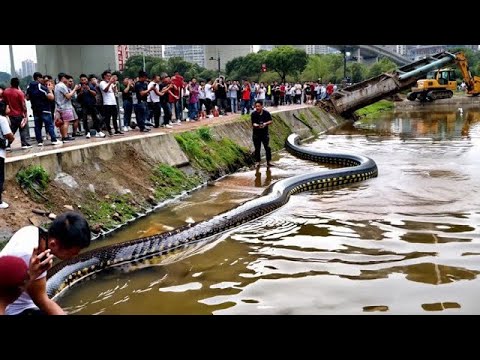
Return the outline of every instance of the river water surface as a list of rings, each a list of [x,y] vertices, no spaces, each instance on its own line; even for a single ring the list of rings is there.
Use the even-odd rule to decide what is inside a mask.
[[[379,171],[377,178],[333,190],[302,193],[291,197],[289,203],[275,212],[220,237],[198,253],[166,265],[148,267],[126,273],[114,271],[99,275],[68,290],[58,301],[69,313],[84,314],[364,314],[368,313],[411,314],[445,313],[480,314],[480,229],[480,108],[446,109],[385,113],[375,119],[347,125],[329,134],[322,135],[304,146],[327,152],[351,152],[368,156],[376,161]],[[99,246],[163,232],[190,222],[207,219],[260,194],[268,184],[282,178],[312,171],[323,167],[281,152],[274,159],[276,166],[269,171],[263,166],[259,171],[249,170],[229,176],[188,196],[183,200],[173,203],[110,237],[93,244]]]

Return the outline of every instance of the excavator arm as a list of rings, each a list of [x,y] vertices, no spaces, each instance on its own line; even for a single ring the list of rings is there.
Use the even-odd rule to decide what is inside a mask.
[[[471,74],[466,56],[463,52],[455,53],[456,56],[455,61],[461,72],[463,80],[465,81],[467,88],[467,92],[468,94],[476,96],[480,94],[480,77],[474,76]]]
[[[474,80],[469,68],[468,62],[464,53],[460,52],[456,54],[456,56],[455,61],[461,72],[463,80],[465,81],[468,91],[472,90],[474,87]]]

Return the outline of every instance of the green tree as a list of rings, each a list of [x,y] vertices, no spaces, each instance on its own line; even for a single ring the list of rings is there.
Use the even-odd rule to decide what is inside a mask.
[[[285,82],[287,75],[297,75],[305,69],[308,59],[306,52],[289,46],[281,46],[273,49],[273,50],[266,53],[266,61],[267,69],[277,72],[280,77],[282,82]],[[263,56],[263,52],[259,55]]]
[[[254,80],[258,81],[262,74],[261,70],[262,64],[266,63],[266,59],[268,52],[262,51],[257,53],[251,53],[243,57],[237,57],[226,63],[226,68],[225,66],[227,77],[230,79],[235,79],[240,80],[246,78],[250,80]]]
[[[330,81],[334,82],[338,79],[343,78],[343,56],[338,54],[322,54],[320,55],[313,55],[309,56],[307,64],[301,76],[301,80],[305,81],[309,81],[321,79],[322,83],[327,83]]]
[[[4,72],[0,72],[0,83],[7,83],[9,84],[11,77],[12,76],[8,73]]]
[[[33,79],[32,75],[27,75],[29,76],[23,77],[20,81],[20,88],[22,89],[26,89],[30,83],[31,81],[32,83]]]
[[[167,72],[169,75],[173,75],[174,71],[178,71],[180,75],[184,76],[185,78],[185,74],[192,68],[193,64],[189,62],[186,61],[180,57],[172,57],[168,59],[167,64]]]
[[[211,70],[203,68],[203,69],[197,76],[198,83],[201,80],[205,80],[205,81],[210,78],[211,79],[213,79],[217,77],[218,76],[218,72],[214,70]]]
[[[396,64],[390,60],[386,58],[381,58],[381,59],[371,66],[368,72],[368,78],[372,78],[386,72],[389,72],[397,68]]]
[[[357,83],[362,81],[365,80],[366,76],[368,72],[366,65],[356,62],[354,62],[347,65],[347,74],[351,79],[352,83]]]
[[[143,55],[134,55],[127,60],[125,65],[125,69],[122,75],[124,77],[128,76],[134,78],[138,76],[138,72],[143,69]],[[145,68],[146,72],[150,74],[152,68],[156,64],[160,62],[164,62],[164,60],[160,58],[151,56],[145,56]]]
[[[455,53],[460,51],[464,52],[467,61],[470,69],[474,71],[473,72],[472,75],[476,75],[479,76],[480,74],[480,54],[479,52],[475,52],[468,48],[459,47],[455,48],[449,49],[450,52]],[[455,74],[457,78],[461,81],[463,80],[463,77],[459,68],[455,66],[452,67],[455,69]]]
[[[269,83],[273,83],[273,81],[278,81],[280,80],[278,74],[279,73],[268,71],[263,73],[262,73],[259,79],[259,82]],[[288,81],[288,78],[287,79]]]

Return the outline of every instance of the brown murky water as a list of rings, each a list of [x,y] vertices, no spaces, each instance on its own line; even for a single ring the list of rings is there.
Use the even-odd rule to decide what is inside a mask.
[[[480,269],[480,109],[456,109],[445,110],[386,113],[378,119],[347,126],[306,145],[323,151],[360,153],[373,158],[379,167],[379,177],[336,190],[302,193],[292,197],[287,205],[266,217],[237,229],[205,247],[202,252],[165,266],[153,266],[128,273],[108,272],[72,288],[58,302],[71,313],[84,314],[349,314],[382,313],[393,314],[480,313],[480,281],[477,277]],[[193,194],[185,200],[172,204],[97,245],[102,245],[165,231],[189,221],[200,221],[232,207],[262,192],[267,184],[281,178],[313,170],[319,166],[281,152],[276,160],[277,165],[269,174],[263,166],[257,174],[253,171],[238,173]]]

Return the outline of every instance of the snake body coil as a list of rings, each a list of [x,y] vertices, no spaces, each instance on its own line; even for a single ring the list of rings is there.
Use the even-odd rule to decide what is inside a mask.
[[[289,199],[290,195],[305,191],[317,189],[327,189],[376,177],[378,172],[375,162],[368,157],[345,154],[321,153],[298,146],[299,136],[291,133],[285,144],[287,151],[300,158],[317,162],[343,165],[343,168],[322,171],[290,177],[279,181],[269,186],[261,196],[248,201],[233,209],[220,214],[208,220],[191,225],[184,226],[161,234],[133,240],[118,244],[95,249],[81,254],[69,260],[60,262],[49,270],[47,281],[47,293],[50,298],[57,296],[75,283],[102,270],[131,263],[148,262],[168,254],[178,249],[186,249],[200,243],[208,238],[263,216],[283,206]]]

